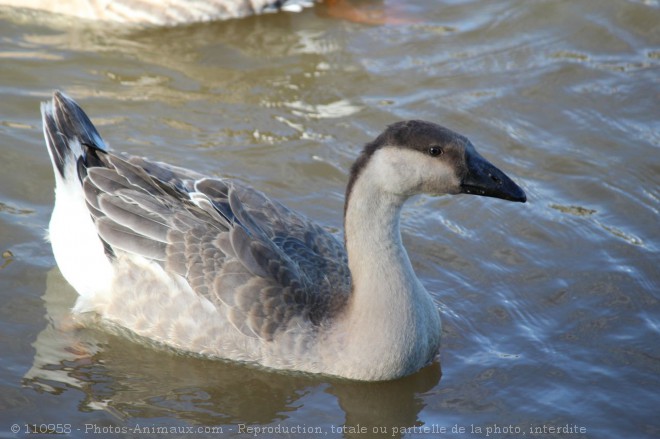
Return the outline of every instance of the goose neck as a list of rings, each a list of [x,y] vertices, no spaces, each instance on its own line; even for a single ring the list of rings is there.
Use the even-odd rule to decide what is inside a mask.
[[[372,184],[365,178],[367,174],[363,174],[353,185],[347,197],[345,213],[345,239],[349,266],[352,276],[354,297],[369,289],[375,294],[390,293],[396,295],[411,292],[418,284],[409,259],[402,243],[399,226],[401,209],[407,197],[387,192]]]

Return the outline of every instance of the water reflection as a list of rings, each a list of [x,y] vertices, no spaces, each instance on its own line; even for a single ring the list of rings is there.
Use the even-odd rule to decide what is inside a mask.
[[[321,411],[335,403],[345,414],[345,425],[388,429],[419,425],[419,413],[426,407],[422,395],[438,385],[441,376],[440,367],[437,362],[404,379],[380,383],[359,383],[338,379],[331,379],[296,373],[276,373],[234,363],[189,357],[149,346],[103,330],[96,325],[80,326],[80,320],[74,321],[69,311],[77,296],[66,283],[57,269],[48,272],[46,292],[43,297],[47,313],[48,324],[33,344],[36,351],[32,367],[24,376],[23,384],[36,390],[57,394],[73,388],[83,391],[81,411],[104,410],[116,417],[118,423],[140,419],[156,423],[176,424],[176,420],[192,425],[211,426],[223,425],[236,429],[238,424],[257,425],[301,423],[295,417],[295,412],[303,406]],[[322,416],[309,418],[316,426]],[[327,424],[328,429],[342,426]],[[335,401],[327,401],[327,395],[331,395]]]

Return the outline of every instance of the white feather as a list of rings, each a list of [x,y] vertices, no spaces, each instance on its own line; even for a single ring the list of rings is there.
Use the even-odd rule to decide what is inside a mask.
[[[55,205],[49,226],[48,238],[52,245],[55,259],[64,277],[74,287],[81,297],[76,306],[77,311],[86,311],[93,306],[94,296],[99,293],[104,294],[110,286],[114,273],[112,266],[104,253],[103,246],[86,205],[82,187],[77,176],[73,156],[68,156],[64,166],[65,174],[64,179],[54,166],[56,179],[55,196]],[[69,145],[76,155],[80,155],[80,145],[74,140]]]

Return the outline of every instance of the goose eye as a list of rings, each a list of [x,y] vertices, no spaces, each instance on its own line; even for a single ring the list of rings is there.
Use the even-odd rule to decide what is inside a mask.
[[[442,148],[441,148],[438,146],[430,146],[428,150],[429,155],[433,156],[434,157],[440,156],[443,152]]]

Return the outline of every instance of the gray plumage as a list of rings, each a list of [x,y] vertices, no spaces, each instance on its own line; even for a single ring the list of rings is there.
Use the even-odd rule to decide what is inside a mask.
[[[268,367],[329,374],[364,380],[382,380],[408,375],[433,360],[440,343],[440,317],[432,298],[417,278],[401,240],[399,228],[400,212],[407,198],[419,194],[469,193],[525,202],[524,191],[476,152],[468,139],[438,125],[418,120],[394,123],[365,148],[351,170],[344,213],[345,237],[343,244],[325,229],[246,185],[130,155],[111,153],[86,115],[73,100],[56,91],[51,102],[42,104],[44,135],[55,173],[56,201],[49,228],[54,255],[62,273],[80,295],[73,311],[98,313],[108,321],[128,329],[141,336],[184,351],[260,364]]]
[[[350,289],[350,274],[343,244],[326,230],[253,189],[233,181],[205,177],[193,172],[127,155],[116,155],[108,151],[95,130],[89,136],[76,121],[84,114],[75,102],[60,94],[55,94],[55,117],[46,118],[47,132],[65,139],[81,139],[83,152],[78,166],[86,201],[100,237],[113,252],[123,251],[157,262],[166,270],[184,277],[195,292],[225,311],[232,324],[246,335],[272,340],[278,332],[287,330],[293,316],[302,316],[315,326],[331,318],[345,305]],[[64,155],[57,146],[67,142],[53,142],[56,157]]]

